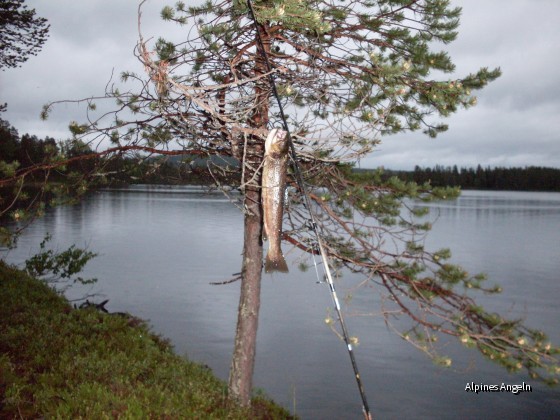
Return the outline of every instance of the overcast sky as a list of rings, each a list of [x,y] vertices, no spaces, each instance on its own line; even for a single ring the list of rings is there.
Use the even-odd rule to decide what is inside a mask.
[[[478,93],[478,105],[468,110],[462,110],[445,121],[450,127],[449,131],[431,140],[421,133],[408,133],[384,138],[376,152],[361,161],[361,167],[383,166],[393,169],[411,169],[415,166],[453,165],[464,166],[525,166],[534,165],[560,168],[560,95],[559,56],[560,34],[557,21],[560,16],[560,0],[454,0],[455,5],[463,7],[462,22],[457,40],[447,48],[457,66],[455,77],[459,78],[482,67],[501,67],[503,76]],[[51,23],[50,37],[39,55],[31,58],[20,68],[0,71],[0,103],[8,102],[8,111],[0,117],[9,121],[19,132],[64,139],[70,137],[67,127],[70,120],[83,121],[85,109],[70,105],[58,106],[46,122],[38,119],[42,105],[50,101],[81,98],[102,94],[114,70],[114,80],[118,81],[120,73],[125,70],[142,71],[132,52],[137,40],[137,0],[26,0],[26,4]],[[143,29],[146,38],[174,33],[177,37],[178,27],[160,20],[159,12],[163,6],[175,1],[150,0],[143,10]]]

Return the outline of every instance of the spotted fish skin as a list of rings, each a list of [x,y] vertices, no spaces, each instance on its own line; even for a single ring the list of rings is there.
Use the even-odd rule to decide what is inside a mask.
[[[264,217],[264,232],[269,242],[269,246],[265,261],[265,272],[270,273],[274,271],[288,273],[288,267],[281,249],[281,243],[283,212],[287,173],[288,161],[288,140],[285,132],[277,129],[272,129],[268,135],[265,144],[265,151],[263,168],[262,189],[262,202]]]

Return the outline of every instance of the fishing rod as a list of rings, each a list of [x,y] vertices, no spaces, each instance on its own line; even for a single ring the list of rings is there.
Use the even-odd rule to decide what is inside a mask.
[[[362,402],[362,408],[366,419],[371,420],[372,416],[359,372],[348,330],[344,319],[332,276],[327,254],[319,230],[315,217],[311,209],[311,201],[306,191],[304,182],[298,162],[297,155],[285,114],[276,86],[270,62],[263,43],[251,0],[247,0],[247,4],[250,12],[251,17],[255,25],[258,46],[267,68],[269,79],[273,94],[278,104],[280,114],[287,137],[293,164],[296,181],[304,201],[304,206],[308,209],[311,226],[315,234],[318,248],[324,267],[325,275],[341,329],[343,338],[348,350],[349,355]]]

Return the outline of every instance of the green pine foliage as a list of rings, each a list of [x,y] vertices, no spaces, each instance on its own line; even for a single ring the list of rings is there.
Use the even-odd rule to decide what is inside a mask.
[[[0,39],[2,39],[2,44],[0,44],[0,69],[18,67],[32,56],[37,55],[48,38],[48,34],[50,27],[45,18],[37,17],[34,9],[28,9],[23,0],[3,0],[0,4]]]
[[[331,233],[325,240],[329,254],[336,259],[335,267],[345,267],[353,272],[362,274],[379,287],[387,303],[385,310],[390,314],[401,313],[410,317],[414,322],[414,326],[401,334],[406,340],[431,357],[438,364],[451,367],[452,359],[441,355],[437,344],[439,335],[443,333],[457,338],[468,347],[477,349],[485,356],[513,373],[525,368],[533,379],[539,379],[550,385],[558,384],[558,348],[551,344],[544,332],[526,327],[521,319],[509,320],[498,314],[488,312],[475,302],[476,292],[494,294],[502,292],[501,286],[488,284],[485,274],[471,274],[465,269],[451,262],[451,251],[447,249],[431,251],[424,247],[424,238],[431,228],[431,223],[426,221],[427,209],[421,204],[433,200],[455,199],[459,193],[458,188],[432,187],[428,182],[422,185],[385,174],[383,170],[367,171],[354,171],[347,165],[321,173],[313,182],[327,193],[311,196],[317,205],[330,217],[321,221],[321,228]],[[338,195],[333,196],[333,191],[340,191]],[[298,236],[293,230],[290,235]]]

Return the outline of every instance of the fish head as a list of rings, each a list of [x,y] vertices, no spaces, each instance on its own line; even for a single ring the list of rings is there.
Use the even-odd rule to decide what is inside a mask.
[[[288,152],[288,148],[289,146],[288,141],[287,132],[279,129],[272,129],[269,133],[265,142],[265,154],[277,154],[282,155]]]

